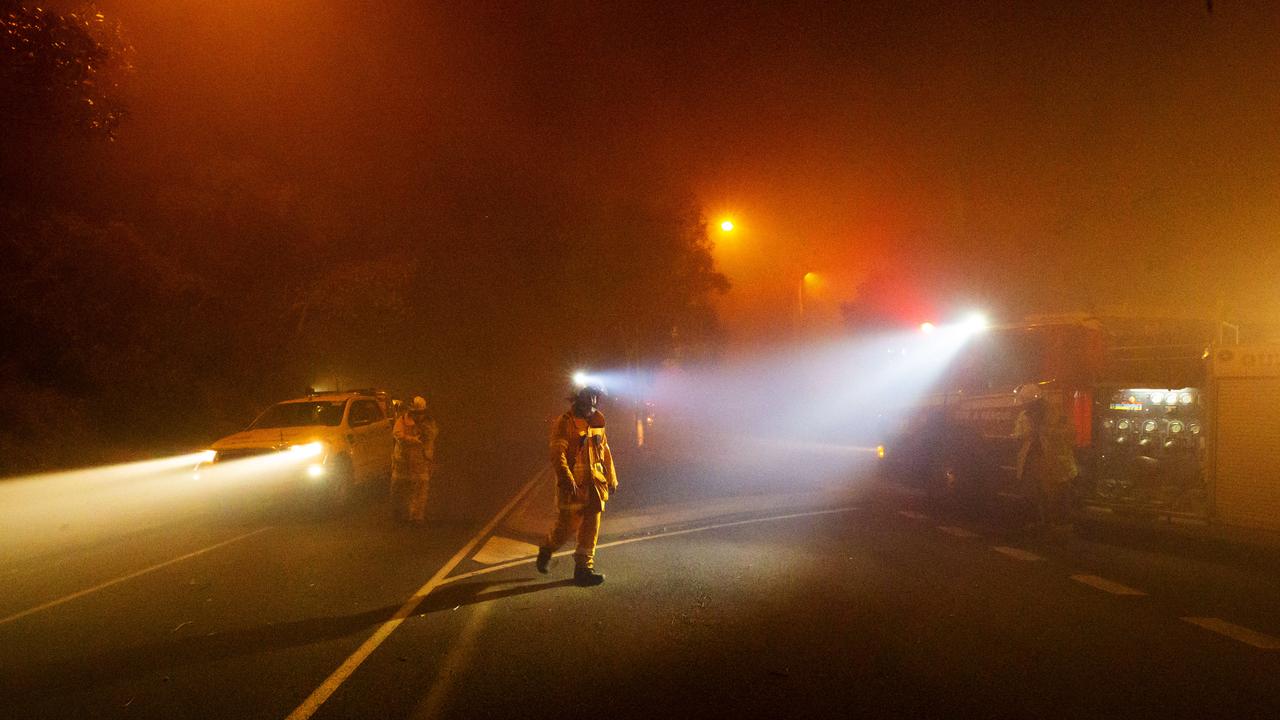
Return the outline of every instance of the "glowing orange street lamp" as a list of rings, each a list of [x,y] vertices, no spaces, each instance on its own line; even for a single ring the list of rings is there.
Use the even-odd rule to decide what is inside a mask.
[[[720,227],[721,231],[726,233],[734,231],[734,224],[730,219],[725,219],[720,223]]]

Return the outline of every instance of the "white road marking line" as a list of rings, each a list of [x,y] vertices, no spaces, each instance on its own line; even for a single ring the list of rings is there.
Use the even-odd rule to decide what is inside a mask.
[[[462,671],[469,664],[476,654],[476,637],[483,626],[487,616],[496,605],[492,602],[479,602],[473,606],[471,614],[457,639],[453,642],[449,651],[440,666],[435,679],[428,693],[409,716],[414,720],[429,720],[439,716],[447,699]]]
[[[910,518],[910,519],[923,521],[929,519],[927,515],[918,512],[905,510],[902,510],[897,513],[904,517]]]
[[[938,526],[938,530],[958,538],[970,538],[979,537],[978,533],[975,533],[964,528],[952,526]]]
[[[173,564],[189,559],[247,538],[270,529],[270,525],[234,537],[186,554],[104,582],[22,611],[0,619],[0,625],[49,609],[141,576]]]
[[[649,529],[705,521],[711,518],[766,512],[780,512],[814,507],[829,506],[852,500],[849,495],[826,492],[797,493],[757,495],[716,499],[700,502],[692,509],[685,503],[651,507],[641,514],[620,513],[608,519],[608,528],[616,534],[629,534]]]
[[[1024,561],[1042,561],[1042,557],[1028,551],[1017,548],[1005,546],[993,546],[991,549],[1012,558]]]
[[[494,534],[471,559],[484,565],[490,565],[536,554],[538,550],[537,546],[528,543]]]
[[[1268,635],[1213,617],[1183,617],[1182,620],[1254,647],[1266,650],[1275,650],[1280,649],[1280,638]]]
[[[549,483],[529,493],[511,512],[502,522],[503,530],[509,533],[531,536],[544,535],[557,513],[556,489],[554,483]],[[537,472],[536,468],[530,472]]]
[[[717,529],[800,518],[850,512],[860,509],[855,506],[749,519],[647,535],[599,544],[597,550],[639,542],[653,540],[694,533],[704,532]],[[502,570],[527,564],[530,558],[520,559],[456,575],[445,580],[442,584],[449,584],[466,579]],[[572,554],[572,549],[555,553],[555,558]]]
[[[494,517],[397,610],[393,617],[381,624],[369,638],[353,653],[315,690],[292,712],[287,716],[287,720],[303,720],[312,716],[319,708],[390,635],[418,606],[427,596],[444,582],[446,576],[471,553],[474,549],[549,471],[543,471],[537,473]]]
[[[1098,576],[1092,575],[1079,574],[1070,576],[1073,580],[1106,592],[1117,595],[1134,596],[1146,596],[1145,592],[1121,584]]]

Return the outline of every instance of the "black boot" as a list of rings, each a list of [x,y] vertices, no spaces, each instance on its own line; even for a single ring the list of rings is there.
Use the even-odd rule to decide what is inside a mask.
[[[605,576],[594,572],[592,568],[586,567],[576,567],[574,575],[574,584],[578,586],[585,587],[596,586],[602,584],[605,580]]]
[[[549,566],[552,555],[552,549],[540,546],[535,564],[536,569],[539,573],[546,574],[549,572]]]

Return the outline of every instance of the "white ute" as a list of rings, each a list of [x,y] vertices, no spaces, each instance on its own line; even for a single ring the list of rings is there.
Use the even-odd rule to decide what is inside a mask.
[[[362,391],[317,393],[275,404],[259,415],[247,429],[216,441],[211,447],[215,454],[212,462],[216,464],[269,455],[280,452],[301,453],[296,464],[300,475],[324,492],[324,499],[332,506],[341,506],[350,499],[356,487],[390,478],[393,447],[392,422],[386,411],[385,393]]]

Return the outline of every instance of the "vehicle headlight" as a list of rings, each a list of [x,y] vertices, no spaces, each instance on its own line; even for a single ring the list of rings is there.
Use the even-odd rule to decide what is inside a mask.
[[[326,474],[326,469],[322,463],[311,463],[306,469],[307,476],[312,479],[318,479]]]
[[[1181,403],[1185,405],[1191,404],[1193,400],[1192,394],[1188,392],[1189,393],[1182,393],[1179,398]]]
[[[1159,405],[1164,403],[1165,395],[1163,392],[1153,392],[1150,396],[1151,404]]]
[[[324,444],[320,441],[305,443],[306,444],[293,445],[288,448],[288,452],[298,454],[299,457],[315,457],[321,455],[324,450]]]
[[[203,470],[209,465],[215,462],[218,453],[212,448],[199,452],[197,460],[192,469],[191,475],[192,479],[197,481],[201,479]]]

